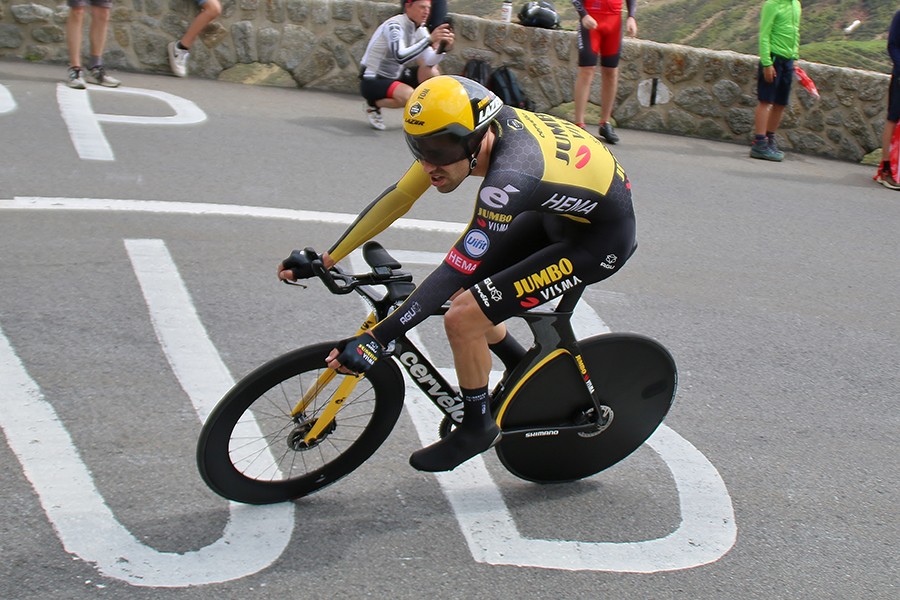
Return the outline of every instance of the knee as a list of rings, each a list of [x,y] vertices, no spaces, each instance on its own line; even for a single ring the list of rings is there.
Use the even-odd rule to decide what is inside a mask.
[[[97,26],[105,26],[110,21],[111,9],[104,7],[95,7],[97,6],[93,7],[92,6],[91,17],[92,28],[96,22]]]
[[[487,320],[477,305],[471,293],[467,292],[462,294],[452,301],[451,305],[444,317],[444,327],[449,340],[469,338],[480,333],[479,323]]]
[[[411,96],[413,91],[413,88],[406,84],[400,83],[394,90],[392,99],[398,103],[400,108],[404,107]]]
[[[207,0],[202,9],[207,12],[210,18],[213,19],[218,18],[221,14],[221,4],[216,0]]]
[[[423,65],[418,68],[417,78],[420,83],[437,76],[441,74],[438,66],[431,66]]]
[[[73,22],[82,22],[85,10],[85,6],[80,6],[78,7],[69,7],[69,14],[66,21]]]

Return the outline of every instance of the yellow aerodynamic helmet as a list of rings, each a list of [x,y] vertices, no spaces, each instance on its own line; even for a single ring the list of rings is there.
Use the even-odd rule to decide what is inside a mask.
[[[441,75],[427,80],[416,88],[405,107],[403,127],[407,143],[416,159],[436,165],[446,165],[465,159],[473,160],[477,153],[481,142],[491,123],[503,106],[502,99],[482,85],[472,80],[459,76]]]

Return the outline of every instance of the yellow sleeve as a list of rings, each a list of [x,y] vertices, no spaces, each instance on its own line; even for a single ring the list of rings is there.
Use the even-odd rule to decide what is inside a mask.
[[[399,218],[404,215],[430,186],[430,178],[416,161],[397,183],[388,188],[378,197],[369,204],[327,253],[337,263],[355,249],[381,232]]]

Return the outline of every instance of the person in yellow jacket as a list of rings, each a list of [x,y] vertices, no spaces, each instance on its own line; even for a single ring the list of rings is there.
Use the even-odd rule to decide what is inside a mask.
[[[753,158],[781,162],[785,154],[778,148],[775,138],[775,133],[781,122],[785,108],[788,104],[794,72],[794,60],[799,59],[799,30],[801,15],[801,0],[765,0],[760,15],[758,80],[757,87],[758,105],[756,109],[754,138],[749,155]]]

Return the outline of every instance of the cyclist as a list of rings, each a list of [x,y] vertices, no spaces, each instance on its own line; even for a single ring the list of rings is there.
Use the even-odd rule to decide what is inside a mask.
[[[388,19],[378,27],[369,42],[361,60],[360,91],[366,102],[366,113],[370,124],[374,129],[385,130],[381,108],[402,108],[417,84],[440,73],[437,66],[443,58],[444,52],[452,48],[454,36],[449,24],[440,24],[431,33],[425,25],[431,10],[431,0],[403,0],[403,13]],[[409,74],[404,73],[405,66],[413,64],[418,68],[409,70]]]
[[[447,471],[496,444],[501,434],[489,412],[487,384],[491,365],[490,349],[502,357],[524,351],[507,333],[503,322],[512,315],[560,296],[565,291],[605,279],[620,269],[635,248],[635,222],[629,182],[623,169],[600,141],[568,121],[504,105],[494,93],[474,81],[458,76],[438,76],[419,85],[404,110],[404,136],[417,162],[398,181],[373,201],[321,259],[327,268],[397,220],[431,185],[442,193],[452,192],[470,175],[485,178],[478,191],[472,219],[446,257],[397,310],[363,335],[345,340],[327,356],[325,364],[342,372],[364,373],[385,352],[384,348],[452,298],[445,324],[464,401],[463,420],[447,437],[411,455],[410,464],[421,471]],[[312,277],[308,252],[296,250],[277,267],[281,280]]]

